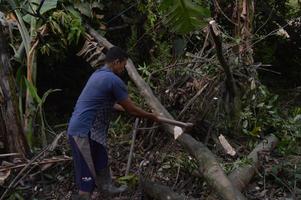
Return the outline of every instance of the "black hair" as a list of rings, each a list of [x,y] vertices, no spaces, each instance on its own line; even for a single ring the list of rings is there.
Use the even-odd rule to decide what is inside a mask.
[[[105,61],[106,63],[110,63],[118,59],[118,60],[122,61],[128,59],[128,54],[123,50],[119,47],[115,46],[113,47],[112,47],[107,51]]]

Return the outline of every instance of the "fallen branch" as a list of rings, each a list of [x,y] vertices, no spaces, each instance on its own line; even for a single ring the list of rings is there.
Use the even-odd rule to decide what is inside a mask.
[[[0,200],[4,199],[4,198],[9,191],[11,189],[17,186],[20,181],[21,180],[25,177],[32,168],[28,169],[30,170],[27,170],[33,163],[38,162],[38,163],[42,161],[37,161],[38,160],[41,159],[47,155],[46,153],[49,151],[53,151],[57,145],[58,140],[64,135],[65,131],[64,131],[59,134],[58,134],[51,144],[46,147],[37,155],[31,160],[29,162],[22,166],[23,167],[22,169],[17,175],[10,183],[9,185],[0,198]],[[26,173],[26,169],[27,171]]]
[[[189,101],[181,111],[178,116],[180,118],[186,111],[197,99],[207,87],[208,85],[208,83],[200,89]]]
[[[258,168],[260,163],[258,158],[258,154],[261,152],[266,151],[270,152],[274,149],[278,142],[278,138],[276,136],[272,135],[265,139],[259,144],[256,147],[248,156],[247,158],[251,160],[251,164],[242,167],[232,172],[229,176],[229,178],[234,186],[240,191],[242,191],[248,184]]]
[[[142,180],[141,179],[141,184],[144,192],[149,196],[155,199],[160,200],[196,200],[193,198],[189,198],[183,195],[178,194],[172,191],[169,187],[154,183],[150,181]]]
[[[251,163],[245,166],[243,166],[237,169],[231,173],[228,176],[232,183],[234,187],[240,191],[243,191],[246,186],[247,186],[251,179],[254,175],[256,171],[259,167],[260,161],[259,163],[258,154],[261,152],[268,152],[272,151],[277,144],[278,143],[278,139],[276,136],[272,135],[267,138],[263,140],[260,144],[257,145],[253,151],[249,154],[247,158],[251,160]],[[212,200],[216,199],[215,195],[211,194],[207,199]]]
[[[72,160],[72,158],[67,156],[57,156],[59,157],[55,157],[48,159],[44,159],[40,161],[33,162],[27,163],[23,163],[15,165],[4,166],[0,166],[0,172],[4,172],[10,170],[21,168],[27,166],[39,166],[54,163],[63,162]]]
[[[239,191],[234,188],[219,164],[216,160],[214,156],[208,148],[202,143],[197,141],[188,134],[183,133],[183,134],[179,136],[177,140],[184,146],[197,161],[199,165],[199,169],[200,173],[204,175],[204,177],[209,185],[215,190],[222,199],[229,200],[235,200],[246,199]],[[129,75],[133,81],[139,89],[141,94],[145,99],[148,105],[156,112],[162,116],[170,119],[174,119],[170,114],[155,96],[151,89],[141,77],[138,73],[131,59],[128,60],[126,67]],[[113,46],[113,45],[89,26],[86,26],[89,33],[99,42],[102,47],[109,48]],[[171,134],[174,135],[174,126],[164,124],[164,128]]]
[[[6,154],[0,154],[0,158],[7,157],[17,156],[21,156],[21,154],[19,153],[10,153]]]

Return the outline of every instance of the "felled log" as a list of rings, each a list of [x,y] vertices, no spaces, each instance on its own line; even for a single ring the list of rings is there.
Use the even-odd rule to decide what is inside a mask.
[[[199,167],[199,171],[204,177],[207,182],[216,192],[222,199],[229,200],[241,200],[245,198],[232,184],[222,169],[212,153],[205,145],[197,141],[189,135],[183,132],[177,139],[188,152],[197,160]],[[173,119],[173,118],[170,114],[155,96],[152,91],[148,84],[144,81],[138,73],[131,59],[128,59],[128,62],[126,66],[129,75],[138,88],[141,94],[145,99],[148,105],[157,113],[166,118]],[[93,29],[87,25],[87,29],[90,35],[94,37],[100,44],[106,48],[112,47],[113,45]],[[174,126],[169,125],[165,124],[164,127],[170,134],[174,135]]]
[[[243,166],[235,170],[228,175],[228,177],[232,183],[235,188],[240,191],[243,191],[250,181],[259,167],[260,163],[258,158],[258,154],[262,152],[270,152],[274,149],[278,142],[279,141],[277,137],[273,135],[271,135],[265,139],[254,148],[254,149],[247,157],[251,162],[250,164]],[[216,199],[214,194],[212,194],[206,199],[211,200],[212,200]]]
[[[264,139],[261,143],[257,145],[253,151],[249,154],[247,158],[251,160],[251,163],[238,169],[234,171],[228,176],[234,186],[240,191],[241,191],[247,186],[251,179],[254,175],[256,171],[259,167],[260,161],[259,163],[258,154],[261,152],[269,152],[274,149],[278,142],[279,141],[277,137],[271,134],[268,138]]]
[[[195,198],[188,198],[187,196],[183,195],[181,195],[171,190],[169,187],[165,186],[149,181],[145,180],[141,180],[140,182],[144,192],[151,197],[157,200],[195,200]]]

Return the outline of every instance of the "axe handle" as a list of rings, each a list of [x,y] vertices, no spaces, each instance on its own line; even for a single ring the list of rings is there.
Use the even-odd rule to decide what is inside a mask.
[[[189,126],[188,124],[180,121],[174,120],[159,116],[158,118],[160,122],[165,123],[172,124],[170,125],[175,125],[180,127],[184,127],[184,128]]]

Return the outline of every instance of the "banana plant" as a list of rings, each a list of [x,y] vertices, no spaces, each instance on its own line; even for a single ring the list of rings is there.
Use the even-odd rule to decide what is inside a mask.
[[[57,0],[50,1],[46,1],[32,0],[27,2],[27,6],[31,9],[25,11],[30,14],[25,15],[20,11],[25,9],[23,4],[20,3],[15,0],[7,0],[9,4],[14,11],[18,21],[18,27],[24,46],[26,54],[26,64],[27,70],[26,77],[27,81],[30,85],[35,86],[37,69],[37,65],[36,50],[39,43],[39,39],[37,37],[37,30],[40,28],[38,24],[38,18],[42,16],[42,14],[56,7]],[[21,118],[23,122],[23,127],[25,131],[26,135],[33,135],[33,120],[36,109],[32,95],[30,95],[30,87],[28,87],[28,83],[26,89],[25,112],[24,118],[21,112]],[[24,103],[20,102],[19,107],[20,111],[23,111],[22,104]],[[27,19],[30,25],[28,29],[25,24]],[[18,100],[22,101],[22,97]]]
[[[12,0],[6,0],[8,4],[15,14],[19,32],[22,39],[22,42],[18,50],[15,51],[17,55],[21,48],[25,48],[26,71],[19,69],[17,75],[17,81],[19,84],[19,92],[26,94],[24,103],[24,96],[19,95],[19,104],[20,116],[29,144],[32,145],[32,137],[34,130],[34,123],[38,120],[36,115],[40,115],[40,126],[45,127],[44,118],[42,114],[42,109],[41,102],[37,97],[36,87],[37,61],[37,51],[48,52],[55,49],[51,47],[51,42],[58,43],[61,48],[57,51],[60,51],[70,44],[78,42],[80,37],[84,34],[84,28],[82,24],[82,16],[99,19],[95,13],[96,9],[102,9],[102,4],[95,1],[70,1],[66,0],[62,1],[54,0],[28,0],[24,1]],[[53,40],[41,43],[40,39],[45,33],[51,34],[55,37],[61,38],[58,40]],[[46,146],[46,134],[42,127],[41,131],[42,143]],[[23,77],[25,73],[26,78],[24,81]],[[21,60],[19,55],[18,60]]]

